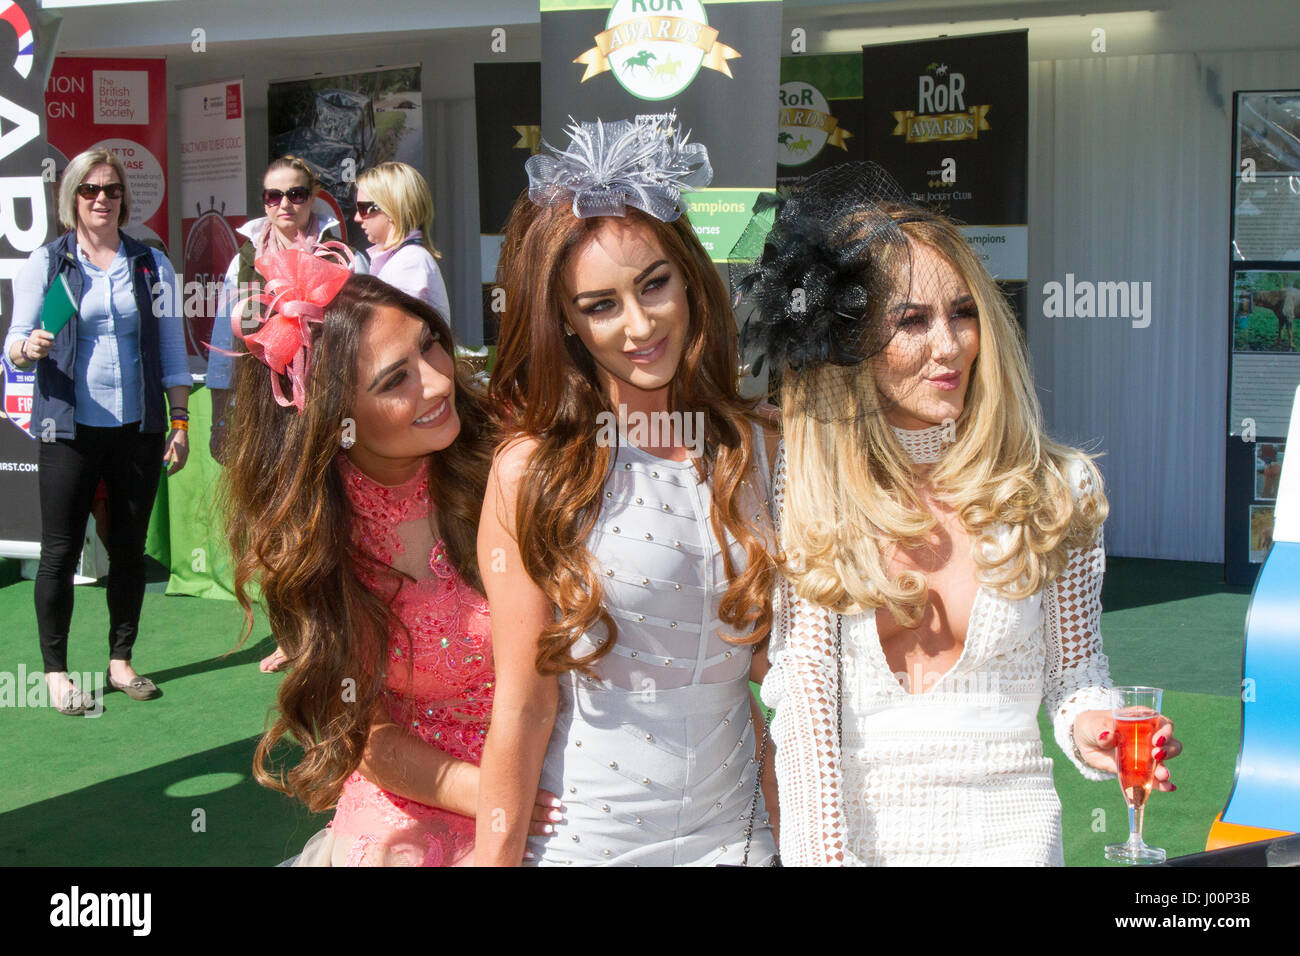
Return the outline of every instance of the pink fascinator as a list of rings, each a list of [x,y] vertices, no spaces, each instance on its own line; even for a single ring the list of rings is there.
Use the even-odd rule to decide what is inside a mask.
[[[305,386],[311,350],[311,323],[321,323],[326,308],[351,275],[352,251],[340,242],[319,243],[314,253],[298,247],[269,252],[255,259],[256,271],[267,280],[261,291],[240,300],[231,311],[232,333],[242,339],[251,354],[268,366],[276,374],[272,379],[273,398],[282,406],[295,406],[301,412],[304,406]],[[262,324],[255,332],[244,333],[239,318],[245,305],[256,302],[262,305]],[[291,398],[285,398],[280,378],[283,374],[290,380]]]

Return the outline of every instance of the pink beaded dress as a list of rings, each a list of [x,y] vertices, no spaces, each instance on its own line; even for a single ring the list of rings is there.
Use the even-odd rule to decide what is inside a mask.
[[[427,465],[403,485],[392,487],[377,484],[340,455],[337,461],[353,511],[353,540],[363,552],[415,579],[404,580],[390,606],[409,632],[409,640],[396,628],[389,645],[383,701],[395,723],[404,724],[425,742],[463,761],[479,764],[489,721],[494,683],[487,600],[471,588],[453,568],[440,539],[423,560],[407,543],[428,540],[429,516],[433,506],[429,497]],[[329,832],[332,836],[329,856],[333,865],[402,865],[447,866],[472,864],[475,819],[425,805],[386,791],[356,772],[345,783]],[[373,571],[358,567],[358,575],[369,589],[387,593]]]

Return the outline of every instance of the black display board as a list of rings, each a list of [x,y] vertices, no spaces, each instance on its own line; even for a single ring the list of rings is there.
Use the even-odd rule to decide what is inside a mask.
[[[1228,416],[1225,461],[1225,579],[1232,585],[1251,585],[1272,543],[1273,510],[1282,463],[1289,451],[1286,442],[1296,388],[1300,385],[1300,195],[1294,187],[1300,168],[1300,90],[1234,92],[1229,262],[1229,300],[1225,305],[1229,335]]]
[[[914,200],[937,209],[960,223],[970,244],[1008,296],[1023,329],[1028,269],[1027,180],[1028,100],[1027,30],[915,41],[862,48],[863,126],[866,158],[880,164],[894,176]]]
[[[513,204],[528,185],[524,162],[539,148],[541,115],[540,62],[475,63],[474,70],[477,158],[479,193],[480,242],[482,268],[483,342],[490,345],[496,344],[501,303],[493,294],[501,235]]]
[[[37,21],[38,12],[34,0],[19,0],[6,13],[0,35],[0,165],[13,214],[0,220],[6,230],[0,236],[0,323],[6,333],[13,314],[12,278],[34,250],[55,237],[52,164],[45,134],[44,84],[52,52],[41,47],[44,36]],[[20,426],[29,420],[35,373],[16,373],[5,364],[5,420],[0,421],[0,541],[34,543],[40,540],[40,515],[36,466],[38,446]],[[39,434],[39,423],[32,423],[33,432]]]

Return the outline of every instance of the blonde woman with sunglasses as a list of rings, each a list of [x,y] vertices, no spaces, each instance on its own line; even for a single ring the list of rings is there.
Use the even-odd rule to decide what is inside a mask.
[[[433,202],[428,185],[420,173],[408,164],[397,162],[385,162],[361,173],[357,180],[357,209],[355,218],[372,244],[367,251],[371,272],[389,284],[426,303],[443,315],[450,315],[446,285],[435,260],[439,255],[431,241],[431,229],[434,213]]]
[[[103,480],[112,517],[108,532],[109,684],[137,701],[159,696],[158,686],[131,667],[145,587],[144,541],[163,464],[171,474],[183,467],[187,457],[189,375],[180,320],[166,305],[174,301],[175,272],[165,256],[121,231],[130,218],[131,195],[122,163],[110,151],[95,149],[74,157],[63,174],[58,197],[59,220],[68,232],[33,252],[14,279],[14,315],[4,346],[5,359],[16,369],[36,371],[31,422],[33,437],[39,436],[39,485],[41,516],[41,554],[34,595],[43,665],[52,706],[65,715],[98,714],[98,702],[68,677],[67,658],[76,568],[96,486]]]

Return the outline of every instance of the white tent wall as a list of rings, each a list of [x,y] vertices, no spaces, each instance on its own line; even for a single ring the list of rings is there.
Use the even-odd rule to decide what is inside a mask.
[[[1059,438],[1106,453],[1100,462],[1112,504],[1106,543],[1114,555],[1222,562],[1229,291],[1227,287],[1232,91],[1300,86],[1300,51],[1250,53],[1175,54],[1040,61],[1031,64],[1029,212],[1031,227],[1027,336],[1048,428]],[[1064,280],[1069,272],[1078,280],[1151,282],[1151,325],[1136,329],[1128,319],[1043,317],[1044,283]]]

